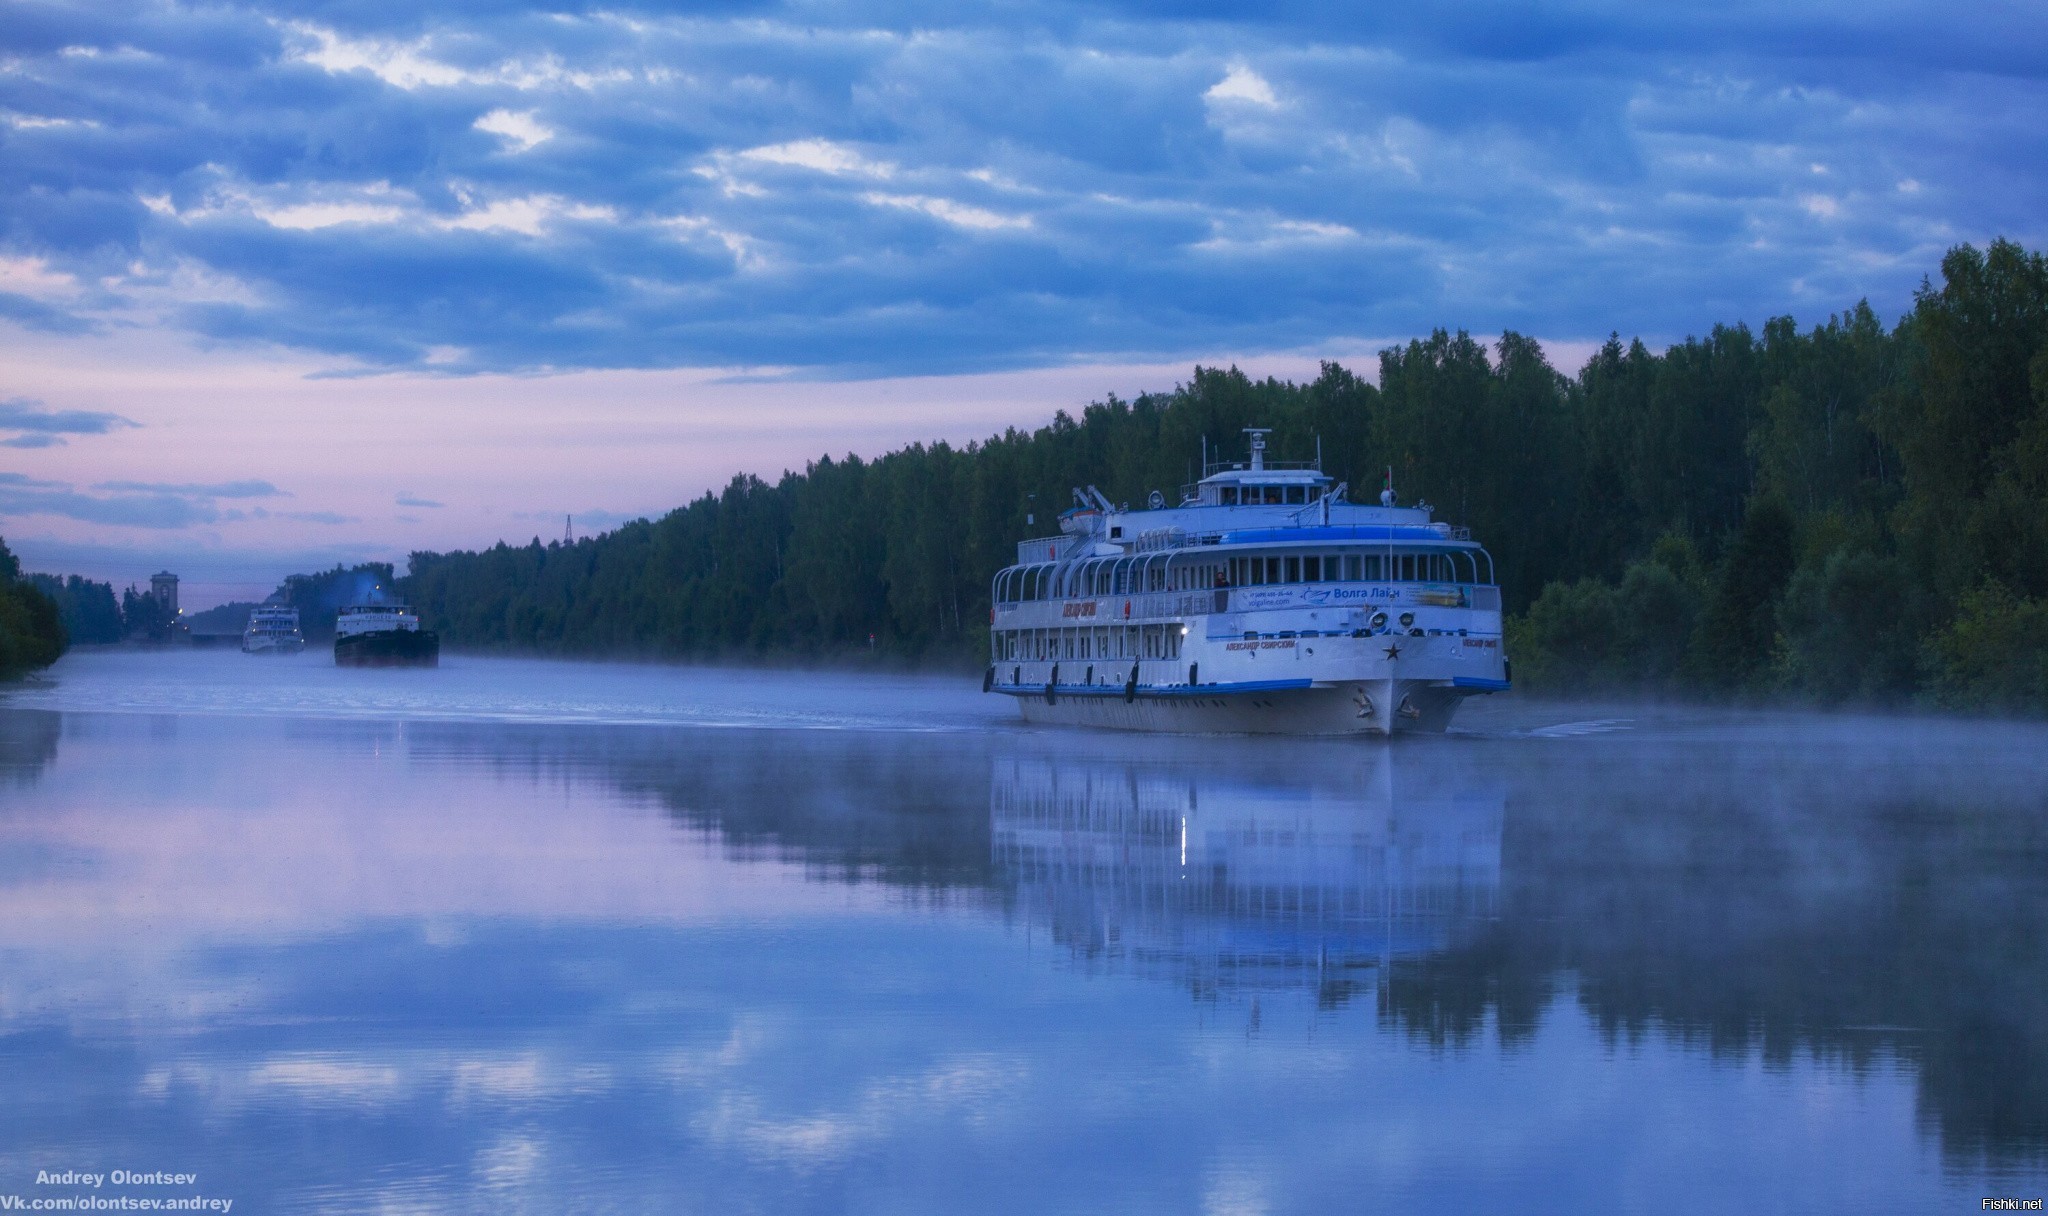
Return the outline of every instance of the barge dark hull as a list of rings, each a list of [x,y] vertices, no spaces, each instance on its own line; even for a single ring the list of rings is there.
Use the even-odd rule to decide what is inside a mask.
[[[437,667],[439,650],[438,633],[426,630],[386,630],[377,632],[337,637],[333,656],[337,666],[366,667]]]

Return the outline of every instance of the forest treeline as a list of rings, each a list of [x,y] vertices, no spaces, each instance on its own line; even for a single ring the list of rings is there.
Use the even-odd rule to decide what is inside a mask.
[[[38,573],[25,576],[34,587],[56,604],[69,641],[75,644],[101,644],[117,642],[129,634],[131,619],[137,629],[144,628],[144,617],[161,615],[154,598],[149,599],[150,609],[124,613],[111,585],[73,575],[66,577]],[[128,596],[132,609],[135,593],[131,587]]]
[[[179,623],[155,596],[131,586],[116,597],[113,585],[80,577],[33,573],[20,576],[22,581],[53,603],[68,644],[111,644],[127,639],[156,642],[167,641]]]
[[[1722,326],[1660,352],[1612,337],[1575,377],[1559,374],[1534,340],[1510,331],[1491,344],[1445,330],[1380,353],[1377,384],[1331,362],[1304,385],[1202,367],[1174,391],[1100,402],[1034,431],[1010,430],[979,443],[914,445],[871,460],[826,458],[771,482],[747,475],[662,517],[575,542],[413,555],[403,590],[451,645],[508,651],[669,656],[876,651],[902,656],[977,661],[985,641],[989,582],[1023,537],[1049,533],[1073,486],[1092,484],[1133,505],[1195,479],[1200,450],[1238,454],[1243,426],[1271,426],[1276,457],[1322,456],[1327,470],[1369,501],[1389,465],[1403,501],[1424,500],[1483,540],[1499,562],[1518,684],[1536,689],[1789,694],[1831,702],[1929,701],[1964,708],[2048,709],[2048,262],[2003,240],[1950,250],[1907,314],[1889,327],[1864,303],[1804,331],[1790,317]]]
[[[0,679],[12,679],[53,663],[69,645],[58,604],[21,571],[19,561],[4,542],[0,540]]]

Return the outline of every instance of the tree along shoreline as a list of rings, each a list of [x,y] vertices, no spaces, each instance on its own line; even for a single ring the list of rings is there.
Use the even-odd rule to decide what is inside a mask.
[[[1574,378],[1557,373],[1534,340],[1509,332],[1491,345],[1444,331],[1380,352],[1377,385],[1332,362],[1305,385],[1203,367],[1171,392],[1098,402],[1033,431],[1012,429],[965,447],[914,444],[871,460],[823,458],[771,482],[746,474],[666,515],[572,542],[412,555],[400,588],[450,647],[504,653],[685,659],[781,656],[801,662],[862,651],[971,668],[984,662],[990,576],[1012,560],[1017,540],[1049,532],[1073,485],[1098,484],[1113,501],[1138,502],[1193,481],[1198,450],[1229,450],[1244,426],[1271,426],[1276,455],[1322,453],[1327,471],[1355,487],[1376,487],[1387,465],[1405,501],[1425,500],[1483,541],[1498,560],[1517,686],[1545,693],[1630,692],[1711,702],[1768,695],[1824,705],[1921,706],[1988,712],[2048,713],[2048,262],[2004,240],[1950,250],[1907,314],[1887,329],[1864,303],[1803,331],[1788,317],[1719,327],[1658,352],[1613,336]]]
[[[70,644],[59,605],[30,578],[22,575],[18,559],[0,539],[0,681],[16,681],[55,662]]]

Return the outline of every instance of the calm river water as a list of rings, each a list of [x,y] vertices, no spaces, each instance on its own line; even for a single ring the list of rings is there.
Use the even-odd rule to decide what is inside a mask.
[[[2048,739],[2041,726],[1496,704],[1474,707],[1451,737],[1383,743],[1094,735],[1023,727],[974,681],[449,658],[438,672],[338,671],[319,653],[279,661],[193,652],[72,654],[40,683],[0,692],[0,1195],[231,1198],[234,1212],[1978,1212],[1982,1198],[2048,1193]],[[116,1183],[112,1170],[196,1174],[190,1181]]]

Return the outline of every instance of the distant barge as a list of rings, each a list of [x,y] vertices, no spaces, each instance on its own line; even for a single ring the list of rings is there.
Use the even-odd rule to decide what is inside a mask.
[[[334,653],[336,666],[375,667],[438,667],[439,641],[436,632],[421,629],[418,617],[407,605],[386,603],[343,606],[337,617]]]

